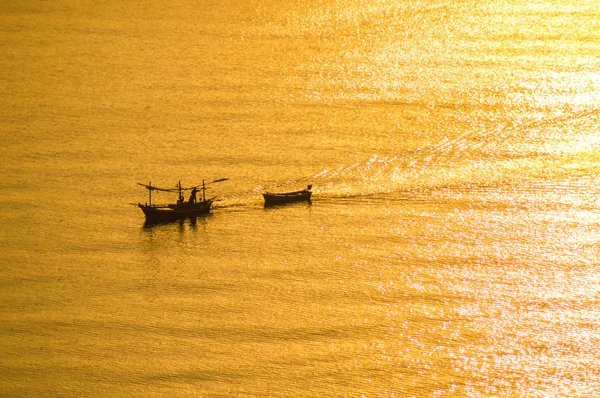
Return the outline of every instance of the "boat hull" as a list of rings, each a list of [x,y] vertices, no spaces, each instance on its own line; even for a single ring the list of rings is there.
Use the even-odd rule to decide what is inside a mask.
[[[288,193],[276,194],[268,193],[264,193],[263,196],[265,202],[265,206],[270,206],[303,201],[310,201],[312,193],[311,191],[301,191],[299,192]]]
[[[159,223],[168,222],[205,215],[210,213],[212,204],[212,200],[206,200],[208,201],[192,204],[161,206],[151,206],[139,204],[138,205],[146,216],[146,223]]]

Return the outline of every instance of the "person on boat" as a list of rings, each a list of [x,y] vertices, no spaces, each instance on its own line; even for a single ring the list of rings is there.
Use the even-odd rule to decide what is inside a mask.
[[[310,184],[307,186],[307,190],[310,191],[312,188],[312,184]]]
[[[196,187],[194,187],[191,192],[188,203],[192,204],[196,203],[196,197],[197,191]]]

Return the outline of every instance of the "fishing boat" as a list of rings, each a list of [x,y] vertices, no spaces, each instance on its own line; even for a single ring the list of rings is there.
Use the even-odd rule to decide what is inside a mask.
[[[144,204],[138,203],[137,205],[143,212],[146,218],[146,222],[151,224],[156,223],[168,222],[177,220],[205,215],[210,213],[214,198],[206,199],[205,193],[206,189],[204,179],[201,186],[185,187],[181,187],[181,182],[178,182],[176,188],[161,188],[153,186],[149,183],[148,185],[140,183],[137,184],[144,187],[149,191],[149,198],[148,203]],[[152,191],[170,192],[174,192],[178,193],[178,199],[176,203],[168,204],[152,204]],[[183,191],[191,191],[188,200],[184,200]],[[202,200],[197,199],[198,190],[202,192]],[[220,179],[212,182],[220,182],[228,179]]]
[[[312,194],[311,190],[313,185],[308,185],[306,189],[291,192],[279,193],[273,193],[267,192],[262,194],[265,202],[265,206],[271,206],[275,205],[301,201],[310,201],[310,199]]]

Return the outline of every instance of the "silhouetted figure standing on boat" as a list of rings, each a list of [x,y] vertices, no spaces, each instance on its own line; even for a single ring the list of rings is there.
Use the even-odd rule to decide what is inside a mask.
[[[189,202],[191,204],[195,204],[196,202],[196,197],[197,191],[196,187],[194,187],[191,192],[188,203]]]

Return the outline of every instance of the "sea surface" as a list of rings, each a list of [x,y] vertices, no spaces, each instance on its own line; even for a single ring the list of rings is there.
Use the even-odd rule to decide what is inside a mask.
[[[593,0],[476,1],[466,0],[257,0],[183,1],[2,0],[0,8],[0,397],[600,397],[600,2]],[[138,182],[172,189],[180,180],[184,187],[207,183],[207,196],[217,198],[210,216],[148,227],[137,204],[148,202],[148,193]],[[313,184],[313,202],[264,209],[261,192],[301,189]],[[173,195],[154,192],[152,202],[173,202]]]

